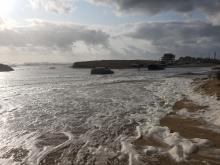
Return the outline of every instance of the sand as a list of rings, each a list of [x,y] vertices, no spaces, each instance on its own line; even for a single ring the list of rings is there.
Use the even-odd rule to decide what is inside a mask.
[[[204,146],[200,148],[190,155],[187,161],[178,163],[176,162],[167,154],[154,155],[154,158],[148,159],[146,155],[146,163],[153,165],[168,165],[166,164],[173,165],[220,165],[220,133],[216,132],[212,129],[213,125],[199,118],[187,117],[178,115],[178,111],[183,109],[187,109],[187,111],[193,114],[200,110],[207,110],[208,108],[207,106],[203,106],[199,105],[188,99],[184,98],[184,99],[177,101],[173,106],[173,112],[172,112],[160,120],[160,125],[165,126],[169,128],[171,132],[177,132],[184,138],[191,140],[195,138],[203,139],[207,139],[211,142],[208,146]],[[206,80],[199,80],[201,85],[196,90],[205,94],[212,96],[214,95],[217,96],[217,99],[220,99],[220,81],[215,79],[210,79]],[[165,149],[169,149],[170,146],[151,137],[146,139],[147,138],[140,137],[132,143],[138,147],[139,147],[148,145]]]
[[[160,120],[161,127],[162,126],[167,126],[173,132],[179,132],[180,135],[185,138],[190,139],[194,138],[207,139],[211,141],[215,146],[220,148],[220,134],[215,132],[207,127],[210,127],[203,121],[198,120],[189,118],[183,118],[176,116],[168,116]]]
[[[190,156],[188,162],[188,163],[192,164],[196,164],[198,163],[203,164],[203,163],[211,165],[220,164],[220,133],[215,132],[214,130],[210,129],[211,125],[200,119],[187,118],[183,118],[180,116],[173,114],[172,115],[168,115],[162,119],[161,120],[160,122],[161,126],[166,126],[173,132],[177,132],[183,137],[189,139],[197,138],[204,139],[208,139],[212,143],[211,147],[203,148],[199,150],[195,153]],[[195,106],[194,102],[193,104],[192,102],[192,107],[190,107],[191,111],[195,111],[200,109],[197,107],[200,107],[204,109],[205,108],[199,105]],[[183,106],[183,108],[187,108],[190,104],[184,107],[185,103],[187,103],[183,100],[178,102],[178,106],[179,105]],[[174,105],[173,109],[177,110],[176,105]]]
[[[190,112],[195,112],[199,110],[207,108],[208,107],[204,106],[198,105],[190,100],[189,100],[185,98],[181,100],[176,102],[173,107],[173,111],[176,112],[174,111],[178,111],[184,108],[185,108]]]
[[[203,92],[208,95],[213,96],[215,95],[219,101],[220,99],[220,80],[214,79],[210,79],[203,81],[203,83],[196,89]]]

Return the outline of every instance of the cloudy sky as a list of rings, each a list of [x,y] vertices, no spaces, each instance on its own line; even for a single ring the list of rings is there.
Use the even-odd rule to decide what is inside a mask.
[[[219,59],[220,57],[220,0],[120,0],[0,0],[0,62],[7,63],[48,62],[57,62],[62,63],[86,60],[107,59],[158,59],[165,53],[170,52],[175,54],[179,57],[188,55],[198,57],[211,57],[216,50]]]

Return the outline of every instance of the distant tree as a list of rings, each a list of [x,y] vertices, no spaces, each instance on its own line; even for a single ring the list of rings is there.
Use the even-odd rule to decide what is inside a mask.
[[[173,64],[175,61],[175,55],[171,53],[167,53],[163,55],[162,59],[161,59],[163,63],[168,64]]]

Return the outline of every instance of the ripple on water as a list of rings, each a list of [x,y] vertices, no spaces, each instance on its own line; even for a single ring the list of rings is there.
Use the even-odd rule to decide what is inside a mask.
[[[157,124],[159,118],[169,111],[170,104],[176,99],[175,91],[180,83],[165,82],[162,76],[158,71],[154,78],[153,73],[131,71],[118,71],[119,73],[112,76],[90,76],[87,72],[88,70],[79,71],[70,69],[64,71],[48,72],[37,67],[33,74],[22,71],[22,78],[11,77],[9,82],[0,84],[0,91],[3,96],[0,109],[5,111],[4,107],[9,104],[13,107],[17,108],[0,115],[4,117],[6,123],[0,125],[1,128],[0,133],[6,135],[0,137],[7,149],[0,152],[1,159],[8,159],[12,158],[14,161],[4,165],[12,164],[19,160],[20,164],[34,165],[38,164],[43,165],[58,165],[59,163],[65,165],[89,165],[93,164],[100,165],[108,164],[115,165],[126,165],[132,162],[137,163],[139,158],[142,158],[143,151],[136,148],[131,143],[140,135],[146,133],[149,128]],[[27,132],[23,135],[21,132]],[[167,94],[170,98],[166,98]]]

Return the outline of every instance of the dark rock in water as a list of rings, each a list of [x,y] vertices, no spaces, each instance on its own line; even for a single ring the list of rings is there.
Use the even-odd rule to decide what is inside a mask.
[[[140,64],[132,64],[131,66],[134,68],[143,68],[147,66],[148,65]]]
[[[114,73],[111,69],[107,68],[94,68],[91,70],[91,74],[101,74],[99,75],[108,74],[113,74]]]
[[[3,72],[14,71],[14,69],[7,65],[1,64],[0,65],[0,72]]]
[[[54,70],[52,69],[56,69],[56,67],[49,67],[49,69]]]
[[[148,65],[148,70],[164,70],[165,68],[165,66],[164,65],[154,64],[150,64],[152,65]]]
[[[220,72],[219,70],[216,74],[216,77],[219,81],[220,79]]]
[[[220,67],[213,67],[212,70],[220,70]]]

